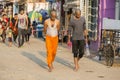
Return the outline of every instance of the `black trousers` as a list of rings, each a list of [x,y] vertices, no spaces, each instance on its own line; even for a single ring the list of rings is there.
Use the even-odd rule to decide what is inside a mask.
[[[26,42],[29,42],[30,36],[32,34],[27,33],[26,35],[25,33],[25,38]]]
[[[18,34],[13,33],[13,39],[15,43],[18,35]]]
[[[6,30],[3,30],[2,36],[1,34],[4,44],[5,43],[6,35]]]
[[[81,58],[82,58],[84,54],[84,50],[85,42],[84,40],[72,40],[72,51],[75,59],[76,57]]]
[[[27,30],[19,28],[18,29],[18,44],[20,48],[24,43],[25,33],[25,31]]]
[[[26,30],[25,38],[26,42],[29,42],[30,37],[32,33],[32,27],[31,29],[29,25],[28,30]]]

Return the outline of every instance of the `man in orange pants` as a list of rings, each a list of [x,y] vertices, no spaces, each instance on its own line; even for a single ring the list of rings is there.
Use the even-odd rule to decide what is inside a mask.
[[[47,61],[49,69],[49,72],[51,72],[53,68],[53,64],[52,64],[55,58],[58,44],[58,31],[60,27],[60,23],[59,20],[56,19],[56,12],[55,11],[51,11],[50,15],[51,17],[44,22],[44,31],[46,35],[46,41],[47,55]]]

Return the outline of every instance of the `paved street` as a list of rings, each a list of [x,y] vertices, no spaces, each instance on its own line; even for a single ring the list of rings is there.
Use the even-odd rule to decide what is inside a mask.
[[[16,46],[9,47],[2,43],[0,43],[0,80],[120,80],[120,68],[118,67],[110,67],[112,68],[107,67],[104,65],[96,62],[87,58],[85,58],[81,59],[80,63],[80,69],[78,72],[74,72],[73,69],[74,66],[73,61],[72,54],[70,50],[61,46],[59,46],[56,58],[54,65],[55,69],[51,73],[47,71],[46,57],[46,53],[45,44],[43,40],[31,38],[30,44],[26,44],[22,47],[21,48],[17,48]]]

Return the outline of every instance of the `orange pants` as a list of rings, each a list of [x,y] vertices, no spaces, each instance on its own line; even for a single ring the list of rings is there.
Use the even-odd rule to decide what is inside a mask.
[[[47,34],[46,38],[46,42],[47,54],[47,60],[48,66],[52,66],[51,65],[55,58],[58,44],[58,36],[54,37],[48,36]]]

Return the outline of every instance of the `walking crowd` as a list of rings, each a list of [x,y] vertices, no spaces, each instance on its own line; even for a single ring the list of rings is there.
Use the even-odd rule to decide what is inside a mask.
[[[29,43],[30,36],[32,32],[32,27],[34,25],[34,21],[32,26],[31,22],[31,21],[29,17],[28,18],[28,14],[24,13],[24,9],[21,9],[19,14],[15,13],[13,17],[8,18],[6,14],[3,14],[1,19],[0,20],[0,36],[3,43],[4,43],[8,42],[8,46],[12,47],[13,42],[17,44],[19,48],[23,46],[25,41],[28,43]],[[74,71],[78,71],[79,67],[79,63],[78,65],[79,60],[83,57],[84,53],[84,47],[86,42],[86,45],[88,41],[87,39],[86,22],[84,17],[81,16],[81,11],[78,9],[75,10],[75,15],[71,18],[68,30],[68,39],[67,44],[72,43],[72,49],[74,61],[74,65],[75,65]],[[54,69],[53,64],[56,55],[57,49],[57,48],[59,40],[58,35],[59,37],[60,26],[60,22],[57,18],[57,15],[55,10],[52,10],[50,13],[50,18],[49,18],[44,21],[44,33],[46,38],[45,42],[46,40],[47,57],[48,71],[50,72]],[[71,40],[72,38],[72,42]]]
[[[21,9],[19,14],[15,13],[13,17],[12,16],[10,17],[6,16],[8,15],[4,13],[3,15],[2,13],[2,16],[0,20],[0,39],[3,43],[7,43],[8,41],[8,46],[9,46],[11,47],[13,43],[13,42],[18,44],[18,47],[20,47],[24,44],[25,40],[28,44],[29,43],[29,39],[32,32],[32,28],[31,21],[27,14],[25,12],[24,14],[24,9]]]

